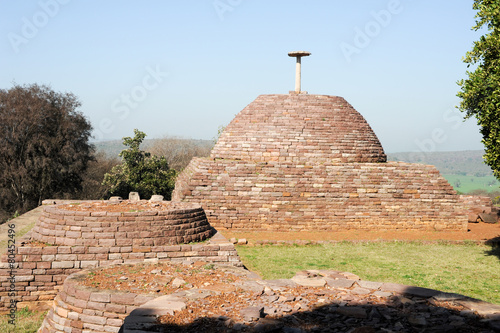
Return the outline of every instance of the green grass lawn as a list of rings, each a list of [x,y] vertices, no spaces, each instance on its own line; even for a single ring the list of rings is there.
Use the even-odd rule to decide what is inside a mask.
[[[462,294],[500,305],[500,249],[482,245],[468,244],[463,245],[425,244],[414,242],[364,243],[342,242],[337,244],[302,246],[270,246],[256,247],[238,246],[237,250],[247,268],[258,273],[265,279],[290,278],[298,271],[306,269],[329,269],[354,273],[364,280],[397,283],[423,287]]]
[[[299,246],[264,246],[260,247],[238,246],[237,250],[247,268],[259,274],[265,279],[290,278],[298,271],[306,269],[329,269],[354,273],[364,280],[384,282],[392,282],[435,289],[447,292],[454,292],[494,303],[500,304],[500,248],[492,248],[488,246],[468,243],[462,245],[438,244],[424,244],[420,242],[402,242],[362,243],[343,242],[334,244]],[[8,316],[0,316],[0,332],[24,333],[37,331],[43,319],[44,313],[32,312],[23,309],[18,312],[17,326],[8,325]]]
[[[493,176],[478,177],[474,176],[468,176],[452,174],[443,174],[443,177],[453,186],[456,191],[463,193],[467,193],[473,190],[485,190],[489,192],[495,191],[499,191],[500,182]]]

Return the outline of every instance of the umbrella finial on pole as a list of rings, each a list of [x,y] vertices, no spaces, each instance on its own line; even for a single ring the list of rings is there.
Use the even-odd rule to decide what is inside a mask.
[[[295,91],[296,93],[300,93],[301,89],[301,57],[311,55],[311,53],[310,52],[302,51],[293,51],[295,52],[290,52],[287,54],[291,57],[296,57],[296,72],[295,87]]]

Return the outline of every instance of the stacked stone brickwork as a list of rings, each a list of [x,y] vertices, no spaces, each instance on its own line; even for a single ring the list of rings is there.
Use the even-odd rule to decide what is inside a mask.
[[[49,244],[76,246],[80,245],[89,246],[154,246],[180,244],[202,241],[211,236],[212,228],[209,224],[202,208],[197,204],[183,205],[183,207],[170,209],[162,211],[153,210],[134,212],[118,212],[102,210],[94,211],[67,210],[57,206],[46,206],[38,222],[33,229],[31,235],[32,239]]]
[[[86,277],[87,273],[76,274],[71,276],[65,280],[63,288],[58,294],[51,309],[47,315],[38,332],[42,333],[65,332],[119,332],[124,320],[130,312],[141,305],[157,297],[156,295],[140,294],[120,291],[98,290],[80,285],[80,280]]]
[[[90,333],[117,332],[130,333],[163,332],[476,332],[490,333],[497,332],[500,324],[500,306],[454,293],[448,293],[422,287],[362,280],[354,274],[347,272],[320,270],[299,271],[292,279],[263,280],[248,271],[216,267],[225,272],[229,272],[237,276],[237,282],[230,279],[220,279],[216,288],[200,289],[194,287],[190,289],[181,289],[169,294],[156,294],[93,288],[86,286],[81,282],[88,278],[89,270],[74,274],[67,278],[51,309],[42,323],[39,333],[80,332]],[[166,318],[183,321],[183,325],[165,324]],[[237,294],[230,290],[237,290]]]
[[[393,162],[389,163],[324,164],[313,166],[295,165],[288,163],[258,163],[196,158],[177,182],[176,195],[184,200],[200,202],[204,207],[210,223],[218,228],[281,230],[297,231],[304,230],[376,229],[435,230],[466,230],[466,219],[454,190],[433,166],[428,166]]]
[[[491,213],[494,206],[490,197],[484,196],[462,195],[460,195],[460,199],[467,210],[476,212],[477,213]]]
[[[278,161],[292,162],[294,164],[311,164],[327,162],[386,162],[386,156],[378,139],[365,119],[342,97],[333,96],[298,94],[288,95],[262,95],[242,110],[232,122],[225,129],[211,153],[212,159],[234,159],[259,162]]]
[[[468,222],[477,222],[481,221],[490,223],[494,223],[498,222],[499,218],[499,213],[498,209],[492,202],[491,198],[483,196],[460,195],[460,199],[467,210],[468,214]]]
[[[461,202],[452,187],[433,166],[392,162],[386,164],[386,156],[376,136],[362,116],[340,97],[300,94],[260,96],[237,115],[224,131],[209,158],[195,158],[177,179],[173,201],[201,202],[211,225],[217,228],[264,230],[296,230],[381,229],[429,230],[467,230],[467,216]]]
[[[212,229],[208,224],[202,210],[198,204],[180,204],[185,207],[164,212],[127,212],[127,213],[71,211],[60,209],[56,206],[46,206],[42,215],[31,232],[16,241],[15,256],[3,255],[0,265],[0,310],[6,310],[12,297],[9,296],[10,286],[10,266],[8,259],[13,260],[15,267],[15,299],[20,302],[40,302],[53,300],[67,276],[83,269],[100,267],[123,263],[127,264],[143,262],[200,260],[240,266],[241,262],[233,245],[218,233],[204,243],[188,243],[195,240],[200,241],[208,239],[212,234]],[[179,230],[186,232],[199,231],[196,235],[180,236]],[[198,224],[209,227],[200,229]]]

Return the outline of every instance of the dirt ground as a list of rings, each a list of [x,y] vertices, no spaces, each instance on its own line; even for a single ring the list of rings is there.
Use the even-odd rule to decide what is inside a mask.
[[[462,240],[481,241],[481,242],[496,239],[500,239],[500,223],[493,224],[481,223],[468,223],[468,232],[452,231],[391,231],[387,230],[377,231],[360,231],[362,230],[309,232],[305,231],[299,232],[241,232],[225,230],[219,230],[226,238],[247,239],[249,243],[254,243],[267,240],[272,241],[293,241],[298,240],[321,241],[337,241],[350,240],[355,241],[368,240],[372,241],[381,240],[420,240],[424,241],[429,240],[464,241]]]

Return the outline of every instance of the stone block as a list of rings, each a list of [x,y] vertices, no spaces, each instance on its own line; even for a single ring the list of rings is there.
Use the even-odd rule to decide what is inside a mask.
[[[54,269],[64,269],[73,268],[74,266],[74,262],[72,261],[54,261],[53,263],[52,261],[51,268]]]
[[[111,299],[111,295],[109,293],[103,292],[92,292],[90,295],[89,300],[94,302],[109,303],[110,303]]]
[[[134,294],[123,294],[119,293],[121,294],[112,294],[111,297],[111,303],[126,305],[134,305],[136,295]]]
[[[106,306],[106,311],[116,313],[122,314],[126,313],[126,305],[122,304],[111,303],[107,303]]]

